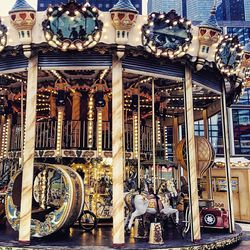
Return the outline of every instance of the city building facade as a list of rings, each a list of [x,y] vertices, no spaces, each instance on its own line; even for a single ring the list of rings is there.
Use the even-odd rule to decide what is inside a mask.
[[[113,5],[117,3],[117,1],[115,0],[90,0],[92,1],[88,1],[93,5],[94,5],[99,9],[102,11],[109,11],[113,6]],[[46,10],[49,4],[55,5],[56,4],[66,3],[69,1],[67,0],[38,0],[38,8],[37,6],[38,11],[41,11]],[[142,0],[131,0],[132,3],[139,12],[141,15],[142,11]]]
[[[242,0],[237,1],[235,0],[222,0],[216,2],[217,8],[216,15],[219,25],[222,29],[224,34],[229,34],[233,36],[237,35],[240,43],[244,46],[250,42],[250,23],[249,19],[250,13],[250,2]],[[244,156],[250,159],[250,89],[246,89],[238,103],[235,103],[229,111],[231,131],[233,131],[231,138],[231,154],[237,156]],[[169,10],[174,9],[179,13],[198,24],[198,21],[206,20],[209,12],[214,4],[214,1],[210,0],[193,1],[189,0],[175,1],[167,1],[167,3],[162,0],[148,0],[148,12],[157,11],[163,11],[168,12]],[[222,122],[220,114],[219,114],[209,119],[209,136],[210,140],[213,145],[218,156],[223,156],[222,125],[221,127]],[[168,157],[174,157],[173,146],[172,127],[168,127],[167,130],[168,152]],[[195,122],[195,134],[198,136],[204,136],[204,129],[203,120]],[[180,128],[181,135],[180,140],[184,135],[184,127]]]
[[[173,9],[174,10],[178,13],[178,14],[183,16],[183,1],[187,1],[185,0],[167,0],[169,1],[161,0],[148,0],[148,13],[155,12],[168,12]]]

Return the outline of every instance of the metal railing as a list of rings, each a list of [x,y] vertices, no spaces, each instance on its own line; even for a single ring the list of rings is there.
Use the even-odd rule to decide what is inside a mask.
[[[45,122],[37,122],[36,125],[36,139],[35,148],[38,149],[54,149],[56,148],[56,144],[57,126],[57,121],[47,121]]]
[[[86,122],[84,121],[65,121],[63,125],[62,142],[62,148],[67,149],[71,148],[72,149],[85,149],[87,146],[87,135]]]
[[[62,131],[62,149],[88,149],[87,144],[87,121],[64,121]],[[36,122],[36,129],[35,148],[38,150],[52,149],[56,149],[57,125],[57,121],[51,120],[52,121],[40,122]],[[148,126],[141,126],[141,152],[148,152],[152,151],[152,128]],[[102,132],[102,146],[103,150],[112,150],[112,123],[108,121],[103,121]],[[10,151],[19,151],[21,148],[21,126],[19,125],[12,126],[11,136]],[[133,152],[133,123],[125,123],[125,147],[126,151]],[[96,132],[94,132],[94,143],[93,149],[95,149],[96,141]]]

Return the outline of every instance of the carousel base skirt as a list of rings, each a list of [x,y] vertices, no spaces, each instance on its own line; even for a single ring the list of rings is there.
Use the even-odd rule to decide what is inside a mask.
[[[32,238],[29,246],[22,246],[18,241],[18,234],[12,230],[8,225],[5,229],[0,227],[0,250],[15,249],[30,249],[34,250],[43,249],[59,250],[64,249],[81,249],[102,250],[111,249],[113,248],[112,239],[112,227],[103,226],[95,230],[91,233],[82,232],[81,230],[76,227],[65,231],[60,232],[44,238]],[[231,246],[242,240],[242,230],[240,226],[236,224],[236,233],[230,234],[221,230],[210,229],[202,230],[202,240],[195,243],[190,242],[190,237],[183,239],[172,230],[165,234],[164,244],[158,245],[152,245],[148,244],[148,240],[135,240],[132,232],[130,236],[126,236],[126,243],[121,249],[134,249],[138,250],[153,249],[179,249],[191,250],[198,249],[220,249],[226,247],[230,247],[226,249],[231,249]]]

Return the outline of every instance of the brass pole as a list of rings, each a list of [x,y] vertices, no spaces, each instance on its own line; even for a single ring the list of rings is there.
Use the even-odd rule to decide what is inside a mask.
[[[222,122],[223,142],[224,146],[225,166],[226,177],[227,187],[227,199],[228,203],[229,223],[229,230],[231,234],[235,231],[234,218],[233,196],[232,191],[231,177],[230,160],[230,149],[229,138],[228,121],[227,112],[226,99],[226,95],[225,84],[223,80],[222,84],[222,88],[221,107]]]

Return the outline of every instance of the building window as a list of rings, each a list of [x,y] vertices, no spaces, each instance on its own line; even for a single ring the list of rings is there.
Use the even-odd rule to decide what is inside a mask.
[[[250,109],[233,109],[232,113],[233,113],[234,136],[235,152],[237,154],[250,154]]]

